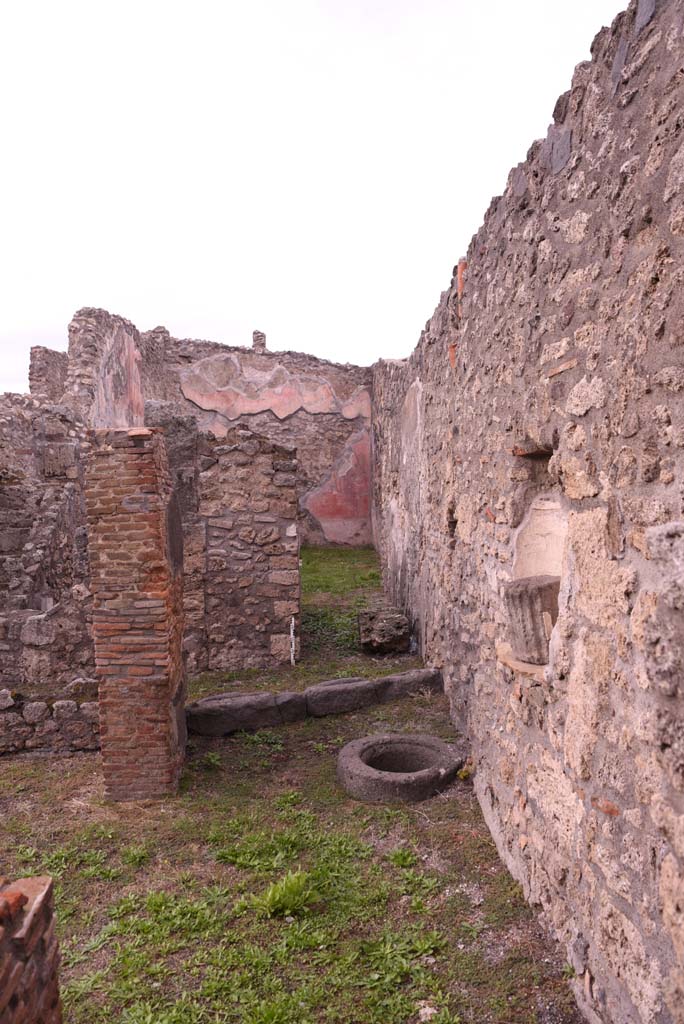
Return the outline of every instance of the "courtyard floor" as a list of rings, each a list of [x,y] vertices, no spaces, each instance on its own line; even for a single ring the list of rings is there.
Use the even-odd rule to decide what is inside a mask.
[[[373,731],[412,729],[453,736],[445,697],[425,694],[351,715],[305,721],[284,728],[220,740],[193,738],[178,798],[114,806],[103,801],[98,754],[58,760],[3,760],[0,766],[0,810],[4,827],[0,842],[0,872],[14,876],[47,872],[55,877],[57,916],[63,956],[61,975],[66,1024],[229,1024],[420,1024],[580,1024],[567,983],[568,971],[498,858],[467,778],[432,800],[407,808],[372,807],[351,801],[335,782],[336,753],[344,742]],[[308,637],[300,667],[275,674],[240,676],[245,689],[302,687],[315,678],[383,673],[416,665],[416,658],[365,660],[354,651],[352,624],[356,609],[379,587],[374,554],[367,552],[304,553],[305,590],[304,624]],[[193,695],[240,684],[225,677],[205,677],[193,684]]]

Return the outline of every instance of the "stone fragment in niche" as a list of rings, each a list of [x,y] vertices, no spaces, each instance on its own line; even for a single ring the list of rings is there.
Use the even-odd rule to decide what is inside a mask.
[[[509,621],[509,638],[514,657],[521,661],[540,665],[548,663],[549,653],[549,637],[558,615],[558,597],[561,577],[546,575],[519,578],[504,584],[504,601]]]

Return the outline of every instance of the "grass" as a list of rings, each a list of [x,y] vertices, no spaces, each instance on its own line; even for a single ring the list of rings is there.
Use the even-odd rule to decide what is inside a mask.
[[[377,554],[373,548],[305,548],[301,551],[302,581],[301,658],[295,667],[286,666],[276,671],[251,670],[205,673],[190,681],[189,687],[190,699],[196,699],[228,688],[254,691],[301,690],[319,680],[354,676],[371,678],[420,666],[420,659],[412,655],[368,657],[359,649],[357,615],[375,597],[381,593],[381,579]]]
[[[365,593],[379,590],[381,586],[380,568],[376,551],[373,547],[341,548],[303,547],[301,552],[302,562],[302,590],[303,600],[320,600],[323,595],[334,595],[346,597],[351,594]]]
[[[305,1024],[410,1024],[424,1004],[436,1010],[445,1024],[537,1024],[545,1007],[552,1007],[555,1022],[576,1022],[562,968],[487,837],[470,781],[459,782],[443,796],[415,807],[375,807],[350,802],[335,781],[335,754],[347,739],[380,728],[419,728],[449,736],[445,698],[425,695],[349,716],[298,723],[282,730],[197,743],[187,762],[178,798],[141,805],[108,805],[103,802],[97,757],[2,764],[8,838],[1,860],[11,874],[54,872],[58,928],[63,956],[61,977],[67,1024],[150,1021],[207,1024],[268,1021]]]
[[[316,893],[311,884],[311,874],[301,870],[289,871],[283,878],[271,883],[263,893],[254,896],[245,906],[251,905],[268,917],[280,916],[291,917],[304,913],[310,909],[311,904],[316,897]]]
[[[549,1019],[564,1024],[577,1022],[562,966],[495,852],[469,782],[458,782],[442,796],[416,806],[394,808],[359,804],[348,799],[335,780],[336,751],[349,739],[380,728],[417,728],[450,736],[446,698],[427,695],[351,715],[298,723],[277,732],[194,742],[177,799],[117,806],[104,803],[97,755],[54,761],[3,763],[3,795],[0,800],[6,827],[0,846],[2,868],[12,875],[49,871],[54,873],[66,1024],[190,1022],[196,1024],[272,1021],[302,1024],[413,1024],[422,1005],[436,1009],[443,1024],[532,1024]]]
[[[65,1024],[413,1024],[428,1011],[433,1024],[578,1024],[563,962],[537,924],[520,891],[501,864],[480,813],[470,779],[461,780],[439,797],[414,807],[369,806],[349,800],[335,780],[336,753],[345,742],[371,731],[419,729],[449,738],[452,732],[446,698],[427,694],[349,715],[307,720],[287,727],[220,739],[193,739],[177,798],[119,805],[104,802],[98,754],[59,760],[2,761],[0,863],[10,876],[48,872],[54,876]],[[371,553],[341,553],[339,566],[329,552],[311,555],[316,588],[304,572],[312,608],[355,600],[374,589]],[[335,643],[325,653],[341,669],[348,662]]]

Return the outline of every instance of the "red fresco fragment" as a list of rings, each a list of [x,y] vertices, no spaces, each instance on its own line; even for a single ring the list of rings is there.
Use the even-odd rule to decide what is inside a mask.
[[[358,543],[367,543],[371,541],[369,526],[371,502],[371,450],[369,433],[365,430],[352,438],[327,480],[318,488],[310,493],[305,501],[305,507],[318,520],[327,540],[346,544],[353,540]]]

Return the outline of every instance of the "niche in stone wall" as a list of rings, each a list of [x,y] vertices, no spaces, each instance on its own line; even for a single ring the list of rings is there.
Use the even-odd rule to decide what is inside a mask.
[[[567,513],[558,494],[535,495],[516,534],[514,544],[513,578],[504,585],[504,599],[509,625],[509,641],[515,658],[526,663],[541,665],[548,663],[550,634],[558,617],[558,604],[565,540],[567,532]]]

